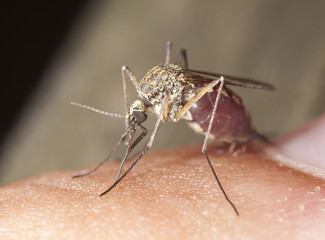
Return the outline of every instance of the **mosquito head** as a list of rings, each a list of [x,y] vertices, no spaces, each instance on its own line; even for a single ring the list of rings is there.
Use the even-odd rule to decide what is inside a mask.
[[[135,100],[131,106],[130,105],[129,112],[129,118],[131,123],[134,124],[138,124],[144,122],[147,118],[148,114],[147,107],[143,102],[144,101],[137,100],[136,101]]]

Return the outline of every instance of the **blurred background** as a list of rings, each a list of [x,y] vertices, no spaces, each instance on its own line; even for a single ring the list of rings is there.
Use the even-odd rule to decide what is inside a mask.
[[[180,47],[188,50],[189,68],[257,79],[272,84],[277,88],[275,92],[238,88],[232,88],[241,96],[253,119],[254,124],[259,131],[275,138],[294,130],[324,113],[325,61],[325,1],[283,0],[263,0],[232,1],[227,0],[207,1],[182,0],[176,1],[128,1],[124,0],[96,1],[45,1],[1,3],[1,69],[2,75],[1,98],[1,120],[0,181],[1,185],[26,177],[52,170],[76,168],[101,161],[124,131],[124,120],[110,118],[82,110],[70,105],[69,101],[76,101],[111,112],[123,112],[121,66],[128,65],[139,81],[150,68],[164,61],[166,41],[173,41],[173,57],[177,57]],[[203,137],[194,133],[184,121],[162,125],[152,149],[166,149],[203,141]],[[129,103],[137,98],[135,89],[129,80]],[[146,126],[150,129],[155,118],[151,117]],[[112,159],[121,158],[122,149]]]

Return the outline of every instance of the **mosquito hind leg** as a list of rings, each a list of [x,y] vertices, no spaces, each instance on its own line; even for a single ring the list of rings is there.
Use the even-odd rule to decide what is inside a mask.
[[[218,84],[224,81],[223,78],[218,78],[210,83],[201,90],[191,99],[186,103],[176,115],[175,117],[177,120],[181,118],[198,100],[208,92],[214,89],[212,88],[214,87]],[[221,89],[222,91],[222,88]]]
[[[237,215],[239,216],[239,213],[235,206],[232,202],[228,197],[214,169],[207,153],[207,144],[210,134],[212,126],[216,113],[217,108],[222,91],[224,83],[224,78],[222,77],[219,79],[220,83],[218,90],[218,93],[215,102],[213,110],[211,114],[211,116],[208,128],[206,132],[204,142],[202,147],[202,151],[206,158],[213,174],[224,196],[228,202],[232,207],[236,214]]]

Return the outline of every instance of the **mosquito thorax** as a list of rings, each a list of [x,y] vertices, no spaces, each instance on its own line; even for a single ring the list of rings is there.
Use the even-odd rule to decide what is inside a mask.
[[[183,106],[184,90],[188,88],[188,83],[182,81],[183,77],[184,70],[182,66],[174,64],[159,64],[148,71],[148,73],[144,76],[140,82],[138,92],[140,98],[149,103],[154,114],[158,116],[161,111],[162,102],[164,98],[166,93],[169,93],[169,118],[174,121],[177,121],[175,116]]]
[[[130,121],[136,123],[140,123],[144,122],[147,118],[148,115],[146,103],[145,105],[144,102],[140,100],[135,100],[131,106],[130,105],[129,111]]]

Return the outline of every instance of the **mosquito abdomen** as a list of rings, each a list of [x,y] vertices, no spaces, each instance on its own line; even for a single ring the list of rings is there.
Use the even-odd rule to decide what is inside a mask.
[[[241,99],[233,92],[224,86],[217,108],[215,117],[212,126],[210,134],[211,136],[219,141],[226,142],[231,142],[235,141],[244,142],[256,136],[256,132],[251,122],[251,119],[249,114],[243,105]],[[218,86],[215,86],[212,92],[208,92],[203,96],[189,109],[192,119],[189,123],[193,129],[203,134],[207,131],[217,94]]]

